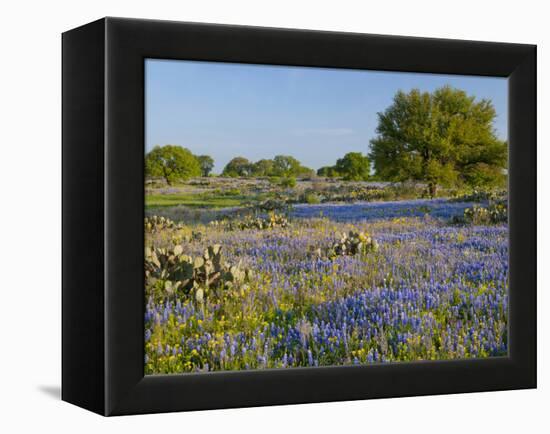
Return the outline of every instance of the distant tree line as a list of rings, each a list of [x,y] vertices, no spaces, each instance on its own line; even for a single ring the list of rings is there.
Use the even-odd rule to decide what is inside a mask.
[[[315,172],[311,169],[304,166],[294,157],[285,155],[278,155],[271,159],[262,159],[254,163],[243,157],[235,157],[223,168],[222,176],[235,177],[283,177],[287,178],[294,177],[302,177],[313,176]]]
[[[491,102],[487,100],[478,101],[461,90],[446,86],[429,93],[415,89],[407,93],[400,91],[395,95],[392,103],[385,111],[378,114],[377,136],[370,141],[370,153],[351,152],[336,161],[335,165],[322,167],[317,172],[317,176],[337,178],[352,181],[363,181],[371,179],[396,182],[413,181],[427,183],[431,197],[436,195],[438,186],[453,186],[490,187],[506,185],[507,144],[497,138],[493,126],[496,112]],[[214,159],[207,155],[194,156],[188,149],[172,145],[156,147],[145,156],[145,167],[147,176],[165,178],[168,183],[199,176],[209,176],[214,166]],[[234,157],[224,168],[221,176],[236,177],[270,177],[293,178],[314,176],[315,172],[291,156],[278,155],[271,159],[262,159],[253,163],[243,156]],[[371,176],[371,163],[375,174]]]

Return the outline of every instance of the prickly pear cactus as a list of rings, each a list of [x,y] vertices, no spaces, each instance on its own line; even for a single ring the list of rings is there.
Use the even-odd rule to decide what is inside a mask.
[[[183,253],[183,245],[177,245],[172,248],[145,248],[145,268],[146,288],[149,294],[155,297],[164,298],[175,294],[193,296],[197,302],[202,303],[207,296],[213,292],[219,296],[221,291],[249,281],[252,276],[251,270],[243,267],[240,263],[236,265],[229,264],[222,259],[222,245],[215,244],[204,250],[202,256],[192,257]]]
[[[364,254],[378,250],[378,243],[368,233],[350,231],[347,233],[343,233],[339,239],[335,241],[329,249],[329,256],[344,256],[346,255],[351,256],[359,254]]]
[[[248,217],[242,220],[231,222],[228,229],[235,230],[239,230],[256,229],[263,230],[277,228],[285,228],[290,226],[290,222],[285,215],[272,212],[266,217]]]
[[[507,200],[494,200],[496,201],[491,201],[487,207],[476,205],[470,208],[466,208],[462,218],[454,219],[458,223],[467,223],[476,225],[497,224],[507,222],[508,215],[507,204]]]
[[[203,236],[201,232],[196,231],[192,231],[192,233],[190,237],[190,241],[194,241],[198,242],[202,241]]]
[[[180,226],[170,219],[162,216],[153,215],[149,217],[145,217],[145,233],[156,233],[166,229],[178,229]]]
[[[508,213],[507,200],[496,200],[492,201],[488,208],[488,211],[490,215],[490,219],[492,223],[496,224],[500,223],[507,222],[508,218]]]

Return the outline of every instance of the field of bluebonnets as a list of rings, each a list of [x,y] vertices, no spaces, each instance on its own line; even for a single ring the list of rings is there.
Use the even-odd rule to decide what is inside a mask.
[[[507,354],[507,318],[508,232],[505,194],[477,192],[427,200],[409,194],[410,199],[392,200],[394,186],[364,184],[339,197],[331,196],[330,187],[321,193],[302,190],[302,199],[263,200],[259,191],[258,202],[229,207],[153,206],[146,211],[146,263],[145,372],[151,374],[301,367],[502,356]],[[236,187],[245,192],[246,186],[233,179],[232,185],[211,185],[211,181],[194,181],[179,189],[157,190],[148,197],[192,194],[205,198],[212,192],[229,191],[228,197],[237,197]]]

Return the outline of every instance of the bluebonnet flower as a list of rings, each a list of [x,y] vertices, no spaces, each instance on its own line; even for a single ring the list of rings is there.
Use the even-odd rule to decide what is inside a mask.
[[[209,242],[223,244],[229,262],[237,263],[241,259],[256,272],[250,293],[226,300],[210,299],[201,306],[182,296],[171,299],[147,297],[145,313],[146,360],[160,372],[168,372],[172,369],[203,370],[243,369],[390,362],[405,360],[444,359],[468,357],[486,357],[507,354],[508,288],[508,229],[505,224],[489,226],[454,226],[446,224],[446,219],[462,213],[470,204],[437,199],[430,200],[334,205],[296,206],[293,211],[294,225],[292,230],[254,231],[209,231]],[[352,229],[370,233],[381,245],[376,254],[329,258],[311,257],[310,247],[331,245],[336,232]],[[176,349],[187,366],[176,368],[166,362]],[[190,243],[190,255],[202,254],[203,245]],[[227,323],[222,328],[217,321],[223,315]],[[392,222],[395,217],[408,217],[405,222]],[[201,354],[189,358],[193,350]],[[319,210],[323,211],[323,219],[318,219]],[[426,219],[428,213],[434,220]]]

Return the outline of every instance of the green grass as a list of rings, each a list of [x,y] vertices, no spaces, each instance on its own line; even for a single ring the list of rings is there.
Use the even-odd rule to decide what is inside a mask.
[[[191,207],[214,208],[220,208],[240,206],[242,205],[244,201],[250,200],[250,197],[244,196],[234,196],[206,194],[190,194],[181,193],[177,194],[149,194],[145,196],[145,202],[146,208],[157,207],[165,207],[181,205]]]

